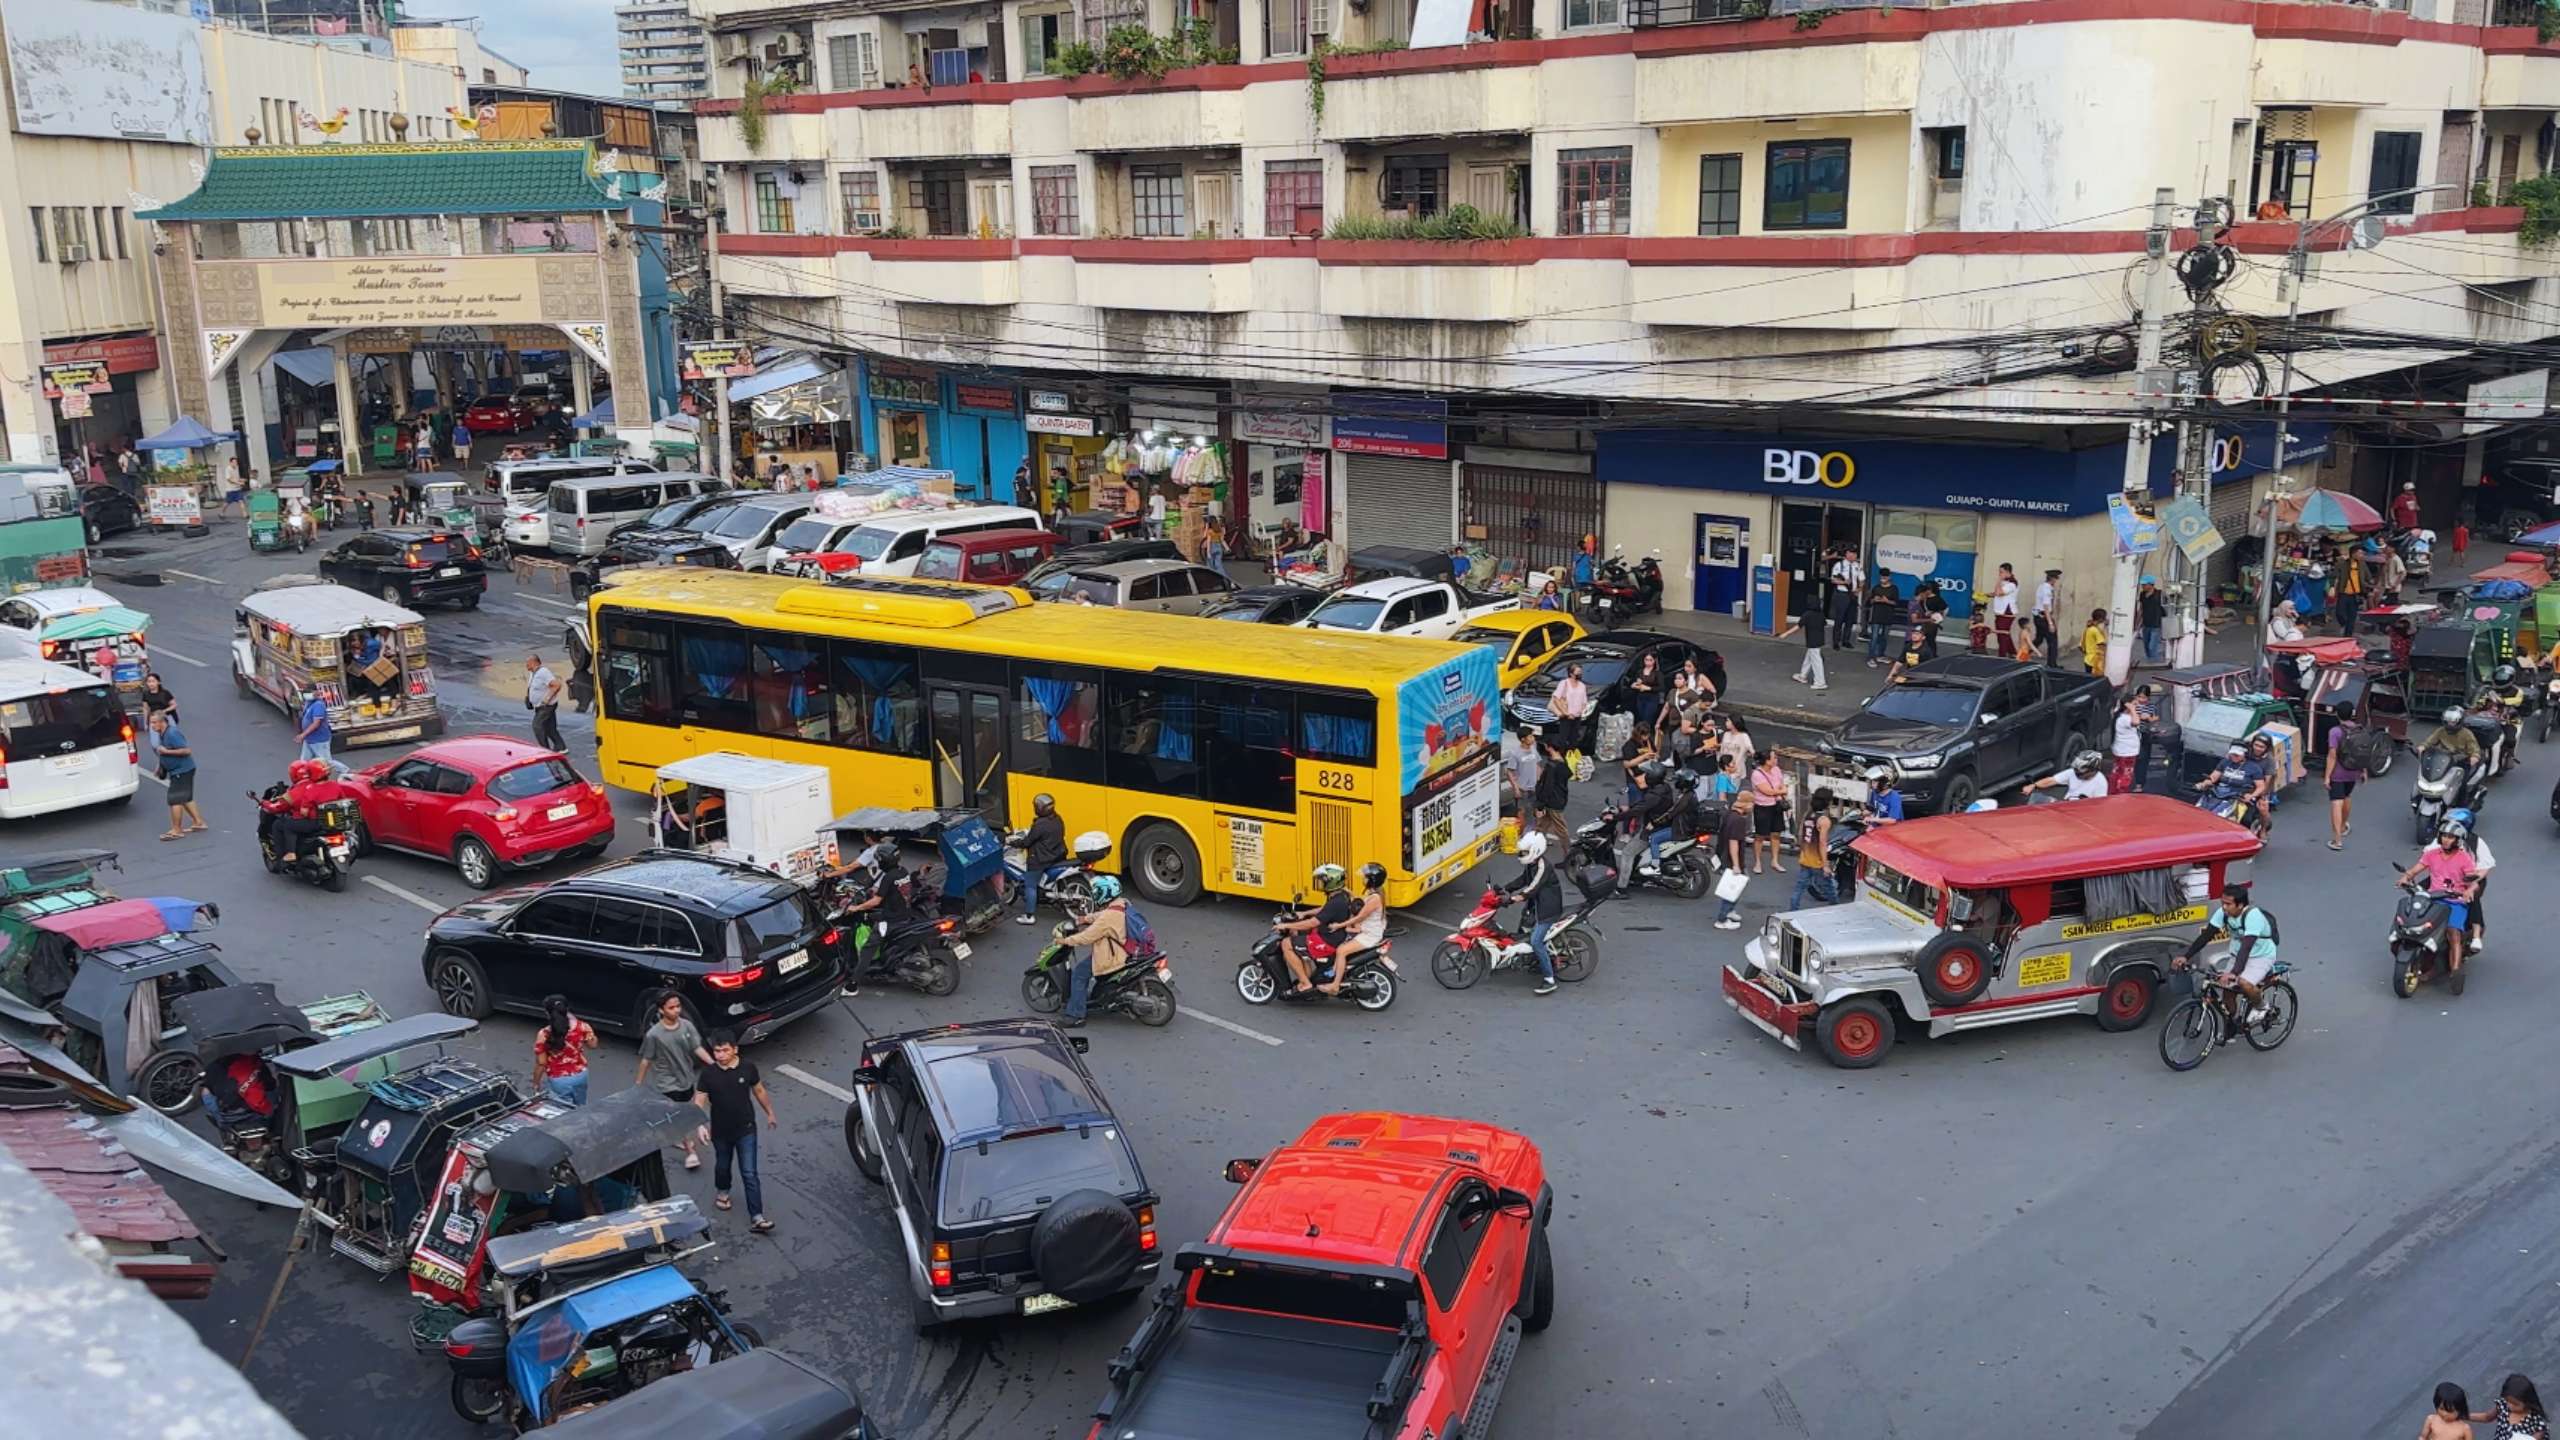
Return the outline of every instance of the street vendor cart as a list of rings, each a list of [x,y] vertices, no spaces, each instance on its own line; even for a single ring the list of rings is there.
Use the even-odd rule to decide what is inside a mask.
[[[718,751],[659,766],[651,785],[652,819],[658,846],[729,856],[807,885],[839,865],[835,833],[825,828],[833,815],[831,780],[825,768]]]

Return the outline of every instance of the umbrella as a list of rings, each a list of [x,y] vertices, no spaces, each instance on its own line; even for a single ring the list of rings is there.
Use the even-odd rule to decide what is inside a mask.
[[[2513,543],[2523,546],[2538,547],[2560,545],[2560,520],[2534,528],[2520,535]]]
[[[2316,487],[2298,495],[2283,498],[2277,501],[2277,519],[2282,526],[2300,533],[2338,533],[2378,531],[2385,527],[2383,519],[2370,505],[2348,494]]]
[[[191,417],[182,417],[162,432],[139,441],[136,448],[147,450],[183,450],[200,448],[241,438],[236,432],[214,432]]]
[[[613,396],[607,395],[597,402],[593,409],[574,418],[570,423],[577,428],[610,428],[616,423]]]

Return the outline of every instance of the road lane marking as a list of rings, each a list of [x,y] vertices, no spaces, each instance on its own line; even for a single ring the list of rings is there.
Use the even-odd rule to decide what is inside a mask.
[[[517,591],[513,597],[519,600],[542,604],[577,613],[585,613],[586,606]]]
[[[148,654],[155,658],[163,658],[172,659],[197,668],[209,668],[207,662],[187,656],[161,646],[153,645],[148,648]]]
[[[435,914],[441,914],[450,907],[429,899],[395,884],[371,875],[358,877],[366,884]]]
[[[775,1067],[778,1073],[847,1104],[857,1103],[858,1096],[853,1092],[824,1079],[809,1073],[794,1065],[785,1063]]]
[[[210,585],[219,583],[212,578],[173,568],[169,568],[164,573],[169,575]]]
[[[1182,1017],[1196,1019],[1266,1045],[1276,1047],[1285,1043],[1282,1039],[1201,1010],[1194,1009],[1176,1012]]]

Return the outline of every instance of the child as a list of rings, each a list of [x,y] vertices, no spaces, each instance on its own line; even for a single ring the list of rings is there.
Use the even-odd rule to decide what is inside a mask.
[[[2467,1395],[2462,1387],[2451,1382],[2443,1382],[2436,1387],[2433,1398],[2434,1410],[2423,1423],[2420,1440],[2472,1440],[2474,1433],[2468,1418],[2470,1412]]]
[[[1906,673],[1921,662],[1922,642],[1917,638],[1907,641],[1900,656],[1893,663],[1884,682],[1889,686],[1901,682]]]
[[[1986,608],[1988,599],[1986,595],[1978,593],[1973,597],[1974,603],[1969,625],[1969,648],[1972,653],[1981,654],[1988,652],[1992,635],[1992,629]]]
[[[2106,651],[2107,611],[2102,608],[2092,610],[2084,630],[2081,645],[2086,672],[2092,675],[2103,674]]]

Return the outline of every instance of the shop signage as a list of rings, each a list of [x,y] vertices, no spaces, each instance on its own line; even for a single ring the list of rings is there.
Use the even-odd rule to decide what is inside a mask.
[[[241,271],[255,279],[255,326],[324,328],[409,325],[493,325],[543,321],[547,315],[566,308],[593,284],[581,287],[566,273],[545,283],[542,258],[485,257],[409,257],[338,261],[242,262],[238,267],[205,265],[207,323],[237,323],[238,296],[231,286]]]
[[[1926,538],[1899,534],[1878,536],[1875,545],[1875,562],[1879,569],[1892,573],[1919,576],[1929,575],[1935,569],[1938,559],[1938,547]]]
[[[373,329],[354,332],[339,342],[350,354],[373,355],[396,355],[409,353],[416,346],[416,332],[404,327]]]
[[[90,395],[109,393],[113,390],[112,371],[104,359],[41,364],[44,394],[49,398],[61,398],[70,394]]]
[[[1331,438],[1330,418],[1327,414],[1281,411],[1243,411],[1236,414],[1236,437],[1246,441],[1315,449],[1326,448]]]
[[[1427,459],[1448,458],[1447,401],[1429,398],[1358,395],[1336,397],[1336,411],[1331,421],[1332,449],[1340,452]]]
[[[159,364],[159,352],[156,337],[148,334],[137,334],[83,340],[46,342],[43,360],[49,364],[83,361],[103,361],[111,375],[156,370]]]
[[[1033,411],[1054,414],[1064,414],[1072,408],[1069,395],[1062,391],[1034,389],[1028,392],[1028,408]]]
[[[687,381],[725,378],[734,380],[752,377],[756,372],[753,346],[747,342],[729,341],[685,342],[681,345],[680,377]]]
[[[1013,415],[1017,410],[1016,393],[1011,386],[955,383],[953,392],[956,408],[966,411],[1006,415]]]
[[[57,401],[60,416],[65,419],[83,418],[93,414],[92,399],[87,391],[74,390],[62,394]]]
[[[2211,483],[2217,485],[2252,478],[2273,468],[2277,425],[2272,420],[2224,422],[2213,427],[2206,446]],[[2325,460],[2331,454],[2334,427],[2328,422],[2295,418],[2286,423],[2285,461],[2288,468],[2305,462]],[[2178,446],[2163,443],[2153,446],[2151,473],[2153,495],[2164,496],[2173,490]]]
[[[149,523],[156,526],[193,527],[203,524],[200,491],[193,485],[153,485],[147,491]]]
[[[940,408],[939,382],[930,373],[885,368],[875,363],[866,368],[868,392],[872,400],[926,408]]]
[[[1091,436],[1095,434],[1095,423],[1091,417],[1032,413],[1025,417],[1025,429],[1029,432],[1070,436]]]

